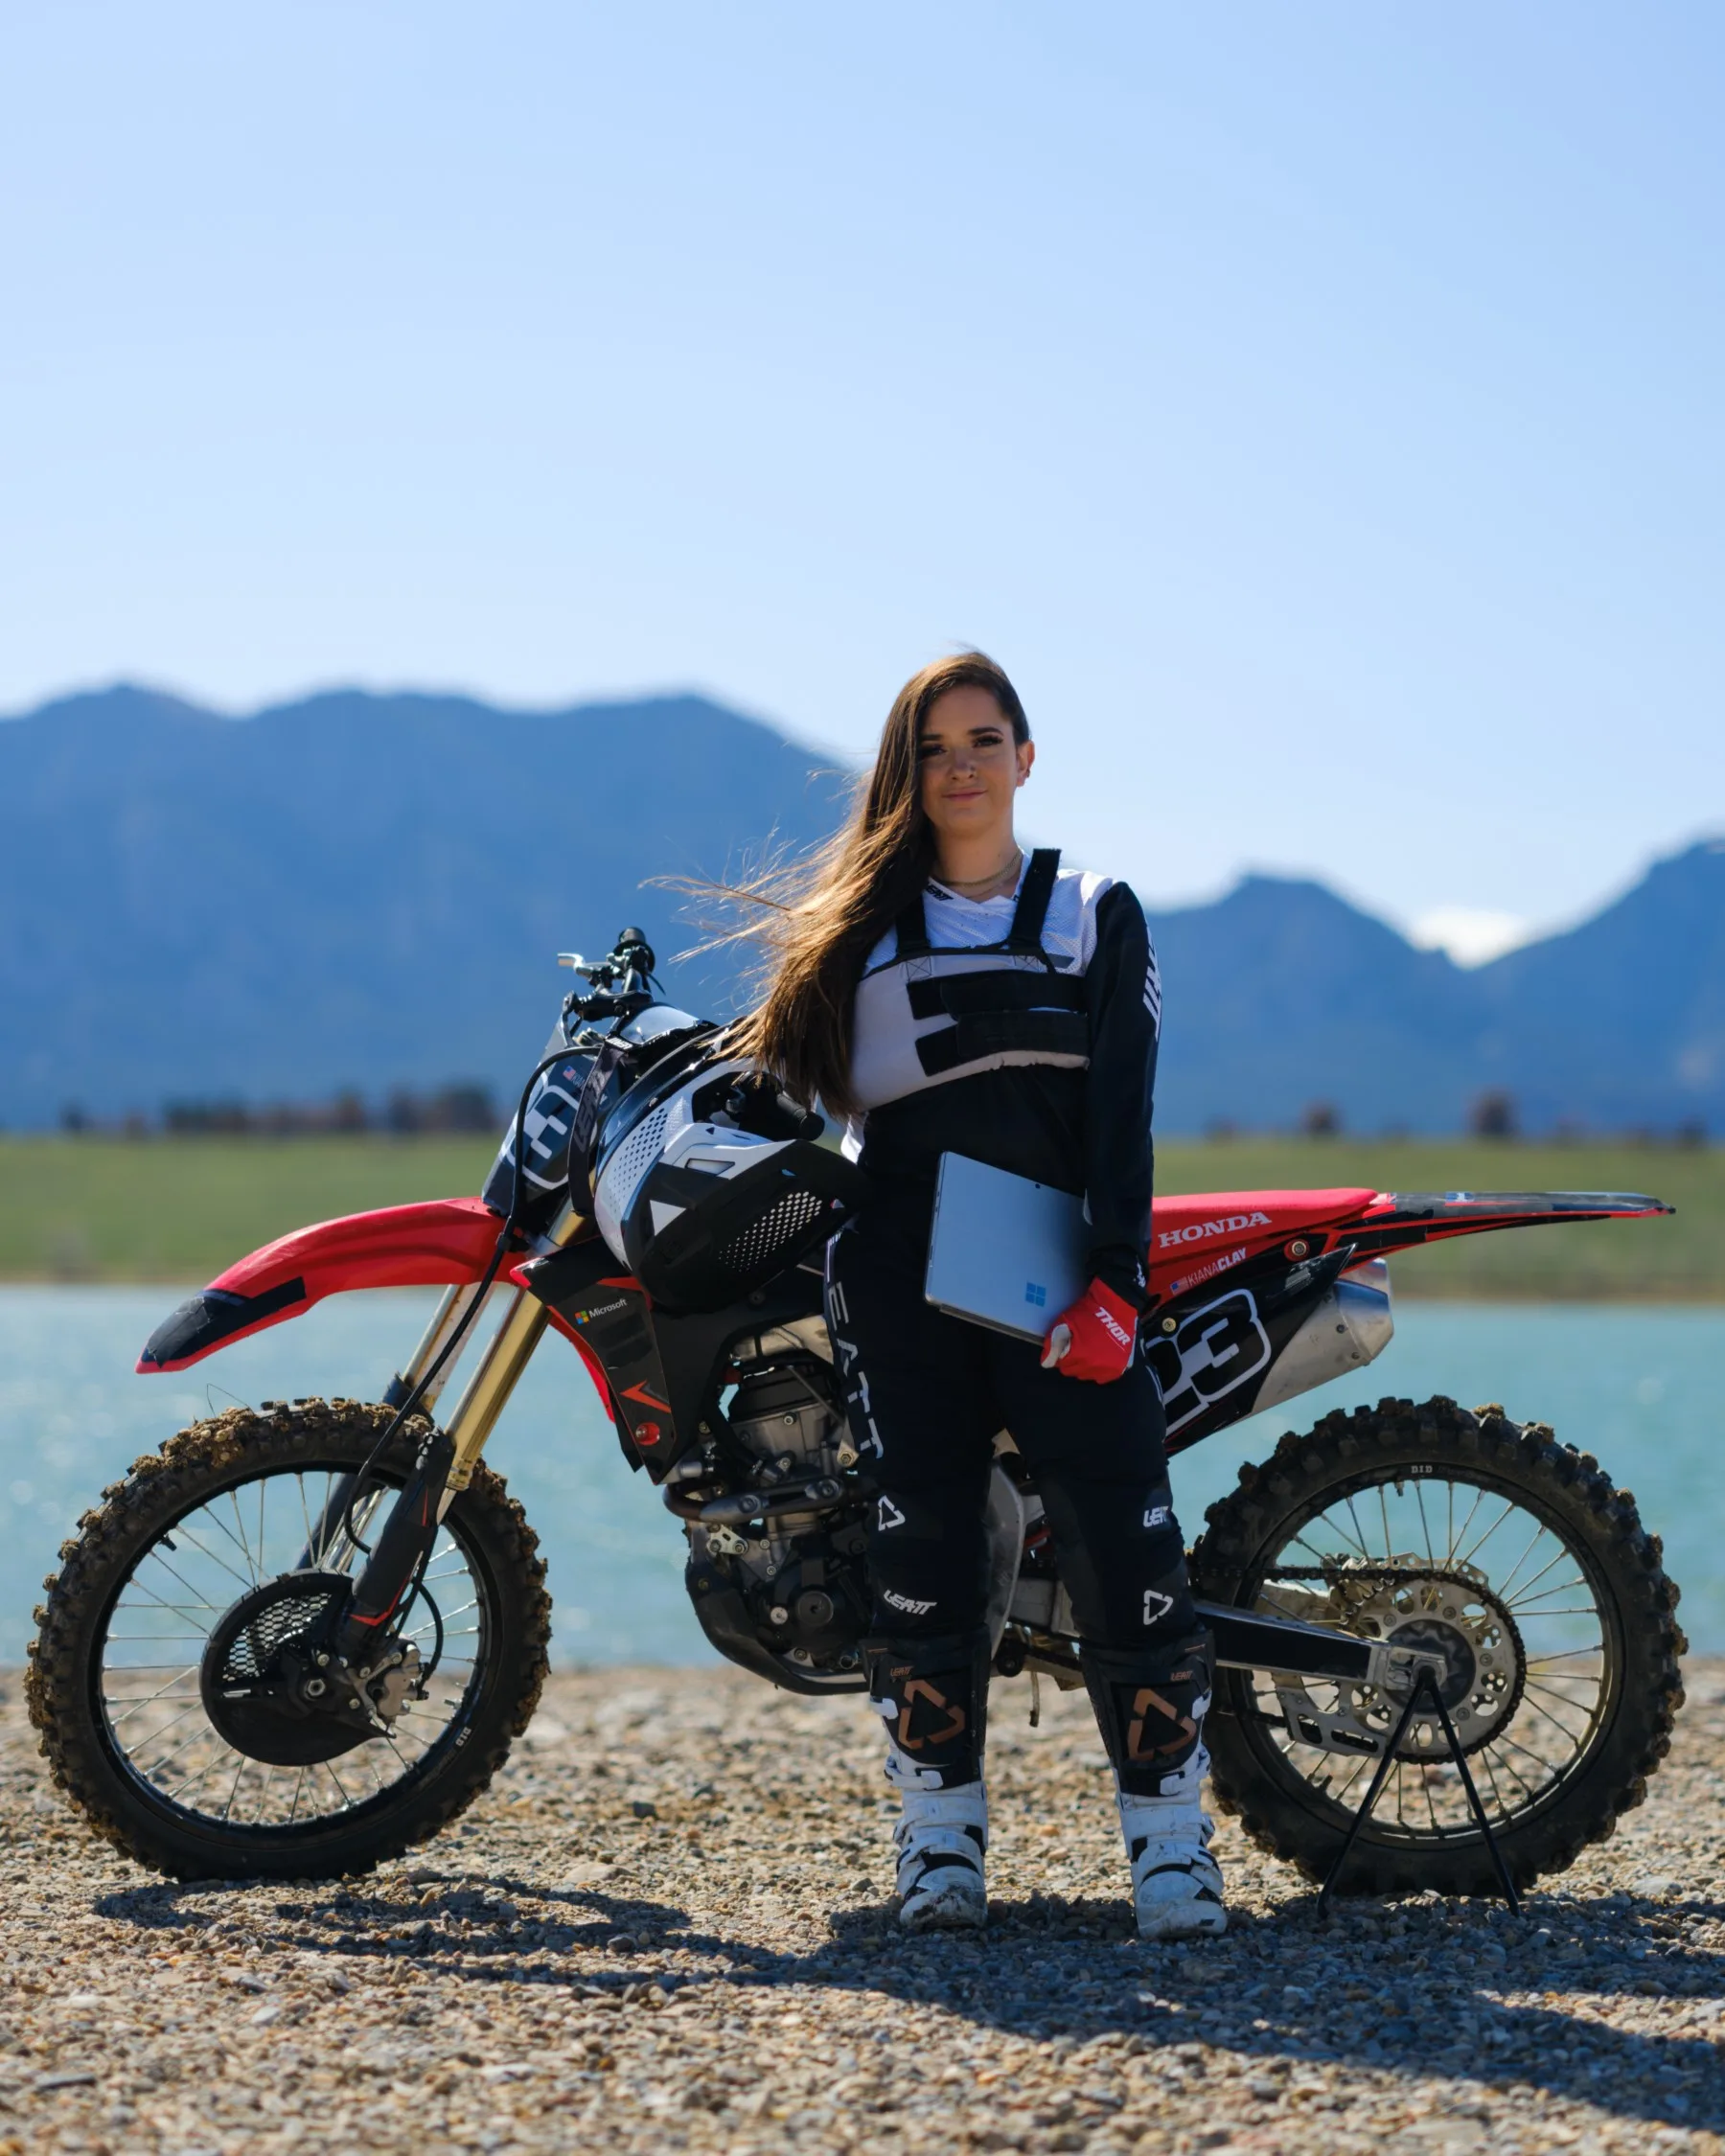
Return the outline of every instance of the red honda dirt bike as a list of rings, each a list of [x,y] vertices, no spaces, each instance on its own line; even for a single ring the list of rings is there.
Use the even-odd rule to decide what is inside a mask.
[[[582,1355],[631,1467],[645,1471],[688,1537],[687,1591],[718,1652],[773,1683],[805,1693],[863,1689],[865,1471],[847,1434],[822,1312],[818,1250],[856,1195],[851,1164],[815,1140],[819,1122],[724,1055],[720,1032],[655,997],[652,952],[632,929],[569,997],[481,1196],[405,1205],[306,1227],[242,1259],[157,1329],[138,1367],[176,1371],[338,1291],[435,1283],[447,1290],[422,1341],[380,1403],[306,1399],[231,1410],[180,1431],[107,1490],[62,1548],[33,1646],[27,1699],[58,1784],[97,1829],[143,1863],[180,1877],[346,1874],[432,1836],[484,1790],[531,1717],[546,1672],[551,1613],[534,1530],[481,1455],[513,1386],[549,1331]],[[1565,1867],[1642,1798],[1681,1703],[1676,1593],[1627,1493],[1543,1425],[1439,1398],[1331,1413],[1242,1472],[1190,1555],[1219,1666],[1208,1735],[1214,1796],[1262,1846],[1324,1878],[1422,1671],[1432,1673],[1516,1882]],[[1668,1211],[1652,1198],[1611,1193],[1394,1195],[1362,1188],[1209,1194],[1156,1204],[1144,1348],[1162,1384],[1172,1453],[1375,1359],[1393,1330],[1386,1253],[1464,1233]],[[1492,1863],[1437,1718],[1421,1710],[1402,1736],[1345,1883],[1350,1892],[1488,1891]],[[1003,1432],[988,1504],[996,1668],[1077,1685],[1079,1644],[1033,1480]],[[652,1296],[594,1219],[617,1188],[649,1191],[654,1224],[668,1221]],[[498,1318],[460,1399],[439,1418],[442,1384],[484,1308]],[[669,1164],[675,1109],[700,1150]]]

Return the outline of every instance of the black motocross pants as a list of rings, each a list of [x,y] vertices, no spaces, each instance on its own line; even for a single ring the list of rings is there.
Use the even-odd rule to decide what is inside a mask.
[[[869,1521],[868,1559],[874,1594],[873,1626],[904,1670],[916,1671],[918,1641],[953,1664],[959,1640],[978,1635],[985,1614],[987,1568],[983,1519],[995,1433],[1006,1428],[1035,1479],[1081,1639],[1103,1734],[1128,1785],[1144,1778],[1129,1769],[1155,1750],[1165,1769],[1193,1749],[1178,1732],[1191,1719],[1184,1707],[1153,1748],[1143,1731],[1158,1721],[1162,1698],[1181,1704],[1165,1683],[1201,1639],[1168,1484],[1161,1391],[1141,1355],[1115,1384],[1093,1385],[1041,1368],[1039,1347],[942,1314],[923,1300],[929,1214],[919,1204],[868,1205],[828,1247],[827,1313],[854,1445],[878,1487]],[[979,1754],[959,1744],[942,1779],[949,1783],[979,1770]],[[1156,1686],[1157,1709],[1137,1704],[1146,1686]],[[1097,1685],[1120,1695],[1117,1713],[1108,1707]],[[1201,1671],[1192,1698],[1208,1691]]]

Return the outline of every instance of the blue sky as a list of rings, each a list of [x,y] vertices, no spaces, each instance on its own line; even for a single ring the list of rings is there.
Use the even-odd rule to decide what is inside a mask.
[[[930,654],[974,640],[1014,672],[1040,733],[1033,826],[1161,901],[1214,893],[1243,865],[1317,871],[1405,925],[1447,909],[1548,925],[1584,912],[1655,853],[1725,823],[1723,13],[1708,5],[1413,8],[640,5],[60,5],[0,17],[0,708],[124,675],[236,709],[332,681],[463,687],[516,702],[695,684],[840,750],[862,753],[899,679]]]

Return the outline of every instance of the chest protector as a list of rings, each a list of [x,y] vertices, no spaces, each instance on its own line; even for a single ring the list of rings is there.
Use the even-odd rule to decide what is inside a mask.
[[[1030,858],[1006,937],[1000,942],[959,949],[935,949],[930,944],[922,893],[902,912],[895,926],[895,955],[863,974],[857,988],[853,1025],[852,1088],[864,1111],[954,1079],[1013,1065],[1042,1064],[1082,1069],[1089,1063],[1090,1040],[1083,976],[1063,967],[1042,945],[1042,932],[1060,860],[1058,849],[1038,849]]]

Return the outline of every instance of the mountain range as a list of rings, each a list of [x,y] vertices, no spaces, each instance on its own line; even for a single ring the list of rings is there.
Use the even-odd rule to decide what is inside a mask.
[[[1218,903],[1152,915],[1164,984],[1164,1052],[1158,1092],[1158,1122],[1186,1132],[1231,1120],[1247,1128],[1287,1128],[1318,1102],[1331,1105],[1344,1127],[1357,1131],[1459,1132],[1486,1094],[1504,1094],[1525,1132],[1725,1130],[1725,840],[1710,839],[1656,863],[1633,889],[1580,926],[1465,970],[1441,952],[1423,951],[1316,882],[1247,875]]]
[[[0,1121],[16,1128],[52,1125],[72,1102],[104,1119],[178,1099],[297,1100],[477,1079],[512,1100],[571,979],[553,965],[559,949],[604,950],[627,921],[646,929],[674,999],[716,1013],[745,992],[724,955],[676,961],[700,936],[686,899],[644,879],[733,874],[770,842],[796,849],[831,830],[847,776],[765,724],[693,695],[521,713],[457,697],[330,692],[234,719],[127,685],[63,699],[0,723]],[[1524,1129],[1725,1127],[1725,839],[1661,860],[1634,889],[1581,926],[1465,971],[1310,881],[1249,875],[1216,904],[1152,910],[1166,998],[1158,1123],[1167,1131],[1289,1127],[1320,1101],[1349,1130],[1458,1131],[1483,1092],[1508,1094]]]

